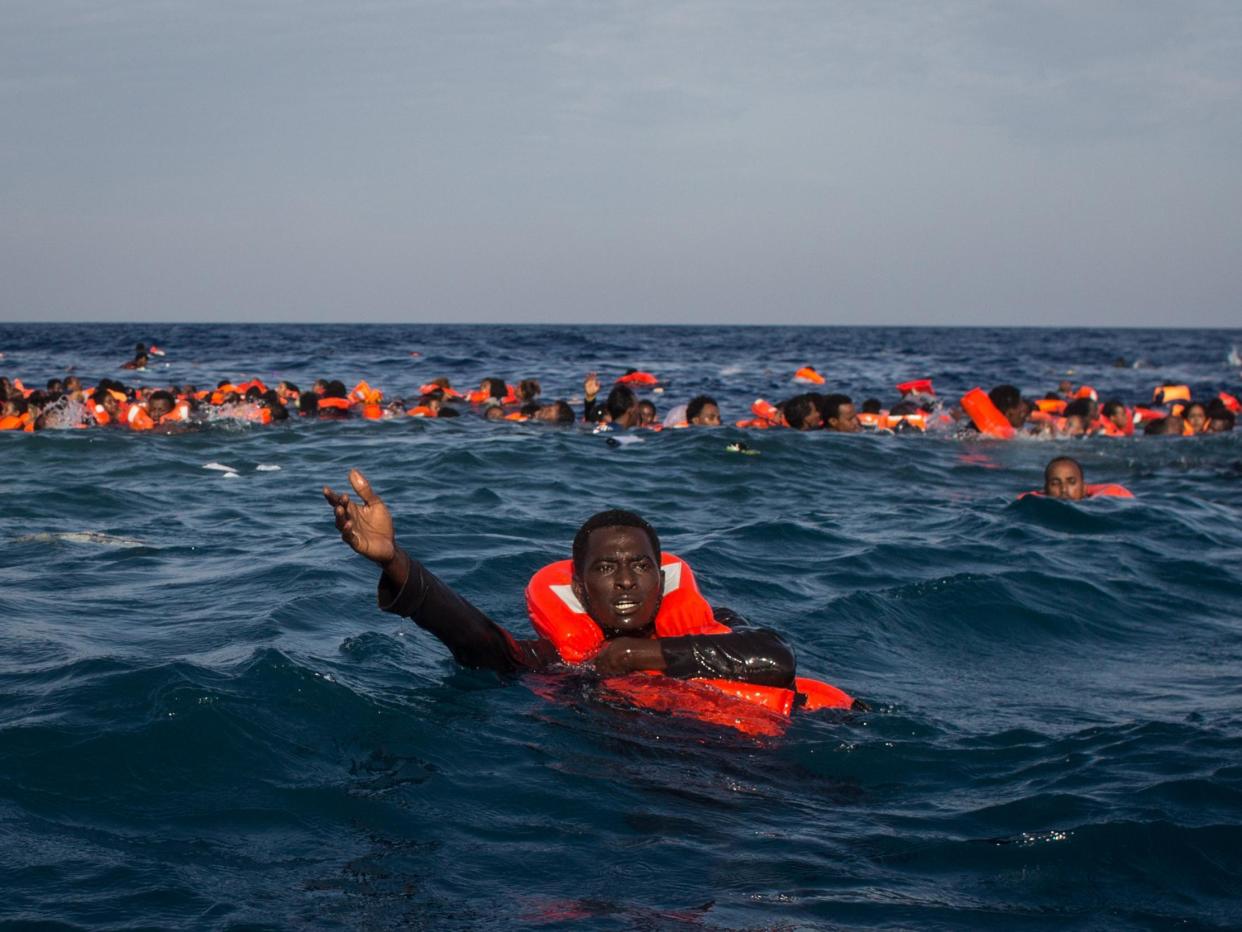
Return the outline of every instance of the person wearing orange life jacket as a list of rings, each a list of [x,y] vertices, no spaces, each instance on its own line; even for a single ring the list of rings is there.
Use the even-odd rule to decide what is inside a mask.
[[[1188,402],[1182,412],[1184,423],[1184,429],[1187,435],[1205,433],[1210,430],[1210,423],[1207,412],[1207,406],[1200,402]]]
[[[15,393],[8,396],[0,403],[0,431],[34,431],[34,416],[31,412],[27,399],[20,394]]]
[[[1133,498],[1132,493],[1124,487],[1116,484],[1086,484],[1081,464],[1071,457],[1062,456],[1052,459],[1047,465],[1044,472],[1044,485],[1042,490],[1024,495],[1034,495],[1065,500],[1078,501],[1085,498],[1100,497],[1110,497]]]
[[[676,679],[708,678],[780,690],[800,689],[793,652],[776,633],[765,629],[731,631],[717,619],[737,616],[712,610],[695,590],[693,598],[679,598],[670,593],[666,574],[673,558],[662,554],[657,534],[646,521],[627,511],[606,511],[589,518],[576,532],[569,564],[553,564],[536,574],[527,593],[534,619],[535,603],[560,602],[575,612],[573,632],[554,640],[554,633],[534,639],[516,639],[397,546],[391,513],[360,471],[351,470],[349,480],[358,502],[325,486],[322,492],[333,511],[337,530],[353,550],[382,567],[377,596],[381,610],[407,617],[442,641],[461,665],[507,673],[542,669],[564,663],[587,663],[606,678],[641,672],[657,672]],[[547,574],[568,573],[568,581],[549,594],[535,583]],[[709,630],[717,633],[660,635],[662,630]],[[839,691],[838,707],[850,707],[855,701]]]

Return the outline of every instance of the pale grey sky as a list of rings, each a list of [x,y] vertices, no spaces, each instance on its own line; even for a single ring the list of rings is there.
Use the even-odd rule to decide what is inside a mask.
[[[2,0],[0,13],[0,320],[196,320],[1029,324],[1238,326],[1242,310],[1242,2],[1219,2],[676,2],[468,2],[168,0]]]

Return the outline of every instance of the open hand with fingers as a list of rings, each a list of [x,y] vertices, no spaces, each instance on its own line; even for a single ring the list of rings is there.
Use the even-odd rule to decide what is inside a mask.
[[[349,472],[349,481],[361,502],[352,501],[348,493],[338,494],[325,485],[323,489],[324,497],[333,508],[336,527],[344,541],[358,553],[386,568],[395,561],[400,551],[396,544],[391,512],[360,471],[354,469]]]

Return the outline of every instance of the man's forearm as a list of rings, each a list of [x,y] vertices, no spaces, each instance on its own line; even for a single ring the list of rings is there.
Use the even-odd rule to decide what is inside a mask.
[[[715,635],[695,635],[659,639],[665,662],[664,674],[678,678],[702,677],[726,679],[792,689],[796,673],[796,658],[791,648],[772,630],[758,629],[752,631]]]
[[[398,548],[396,556],[386,564],[379,583],[378,602],[382,610],[407,617],[439,639],[463,666],[506,673],[544,667],[557,660],[554,649],[547,650],[538,642],[516,640],[475,606]]]

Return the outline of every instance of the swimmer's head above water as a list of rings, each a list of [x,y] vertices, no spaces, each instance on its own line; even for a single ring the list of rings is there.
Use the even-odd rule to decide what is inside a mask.
[[[650,524],[634,513],[621,510],[610,510],[593,515],[580,528],[575,536],[572,551],[572,587],[575,595],[587,613],[607,635],[645,631],[653,623],[661,603],[663,590],[663,571],[660,566],[661,552],[658,536]]]
[[[1081,465],[1072,457],[1056,457],[1047,464],[1044,474],[1044,493],[1047,497],[1071,500],[1080,500],[1085,497],[1086,492]]]

